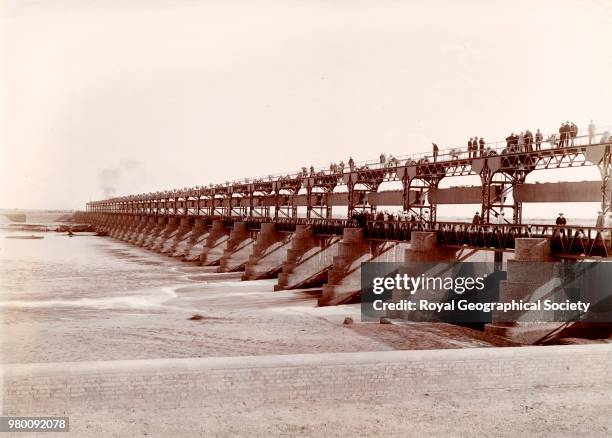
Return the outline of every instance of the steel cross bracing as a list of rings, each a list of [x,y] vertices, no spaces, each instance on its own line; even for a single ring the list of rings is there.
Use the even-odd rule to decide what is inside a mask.
[[[274,180],[256,180],[230,184],[120,197],[87,203],[87,210],[95,212],[131,213],[161,215],[208,215],[268,217],[273,206],[275,218],[288,217],[297,218],[297,198],[301,189],[306,192],[306,218],[331,218],[332,206],[328,199],[337,187],[345,185],[348,192],[348,212],[349,218],[357,211],[375,211],[376,206],[368,201],[368,194],[376,192],[382,183],[388,181],[401,181],[403,188],[403,207],[405,211],[428,217],[428,222],[436,223],[436,205],[429,204],[427,193],[437,187],[442,179],[455,176],[479,175],[482,185],[482,198],[481,213],[485,221],[489,221],[491,214],[505,208],[513,208],[512,223],[521,224],[521,205],[515,201],[512,205],[504,204],[513,187],[523,183],[530,172],[539,170],[597,165],[600,171],[602,183],[601,209],[605,212],[610,211],[612,165],[609,140],[593,144],[586,144],[586,135],[574,139],[574,146],[517,152],[508,152],[504,150],[488,151],[483,156],[475,158],[464,158],[465,152],[439,156],[435,163],[423,158],[418,161],[410,160],[398,165],[373,164],[332,172],[321,171],[307,175],[300,174],[281,177]]]

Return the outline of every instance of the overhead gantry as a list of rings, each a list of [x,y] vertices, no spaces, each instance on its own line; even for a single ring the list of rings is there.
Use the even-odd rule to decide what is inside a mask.
[[[298,209],[304,209],[306,219],[331,219],[334,206],[346,206],[349,220],[358,212],[375,212],[378,206],[399,206],[406,212],[432,223],[437,223],[437,209],[443,190],[454,190],[454,204],[475,203],[481,205],[481,216],[485,222],[490,222],[492,214],[508,209],[513,211],[510,223],[522,224],[522,203],[515,193],[525,182],[528,175],[537,170],[592,166],[598,166],[601,178],[599,199],[603,213],[610,211],[612,196],[612,160],[610,152],[610,136],[605,133],[597,135],[598,143],[589,144],[593,136],[584,135],[574,138],[571,144],[561,147],[553,143],[550,148],[514,150],[503,145],[490,146],[477,157],[470,157],[467,151],[450,150],[437,156],[434,162],[432,157],[411,158],[381,163],[365,163],[359,166],[344,167],[241,181],[231,183],[119,197],[87,203],[87,211],[129,214],[192,216],[226,216],[288,218],[298,218]],[[459,176],[479,176],[482,186],[470,190],[450,189],[438,189],[442,179]],[[401,182],[402,190],[380,191],[381,183],[393,181]]]

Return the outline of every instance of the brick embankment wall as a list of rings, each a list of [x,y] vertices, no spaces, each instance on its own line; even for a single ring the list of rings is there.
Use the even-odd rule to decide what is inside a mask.
[[[612,345],[591,345],[569,346],[396,351],[355,353],[339,353],[219,358],[204,358],[3,365],[2,411],[3,415],[48,415],[76,412],[102,412],[150,409],[207,407],[284,404],[302,401],[364,400],[392,401],[418,394],[451,391],[470,391],[492,389],[517,389],[547,387],[574,387],[612,384]]]

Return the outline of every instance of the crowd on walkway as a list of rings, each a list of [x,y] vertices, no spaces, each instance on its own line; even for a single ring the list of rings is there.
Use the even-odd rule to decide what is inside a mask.
[[[467,143],[467,149],[457,148],[448,149],[445,154],[446,159],[459,160],[466,151],[469,159],[492,156],[500,154],[504,155],[514,153],[525,153],[543,150],[543,143],[548,143],[551,149],[557,149],[575,146],[578,135],[578,126],[575,122],[565,121],[559,128],[558,133],[552,134],[545,139],[543,134],[539,128],[534,133],[529,128],[516,134],[512,132],[505,140],[505,146],[500,152],[487,143],[484,137],[480,136],[470,137]],[[346,168],[350,171],[363,170],[371,168],[367,163],[357,166],[353,158],[349,157],[348,162],[341,161],[337,163],[332,162],[329,166],[329,174],[343,174]],[[414,165],[439,162],[440,154],[440,148],[437,143],[432,142],[431,155],[424,155],[418,158],[408,158],[403,162],[407,165]],[[378,163],[372,164],[373,168],[393,168],[401,165],[403,161],[390,154],[380,153]],[[325,170],[315,171],[314,166],[309,168],[303,167],[297,174],[302,177],[326,175]],[[596,143],[596,130],[595,125],[591,119],[588,128],[588,144]],[[599,143],[604,143],[612,140],[611,132],[607,131],[602,134]]]
[[[500,152],[503,154],[521,152],[529,152],[542,150],[543,135],[539,129],[537,129],[535,135],[528,129],[524,130],[517,135],[513,132],[506,138],[506,147]]]

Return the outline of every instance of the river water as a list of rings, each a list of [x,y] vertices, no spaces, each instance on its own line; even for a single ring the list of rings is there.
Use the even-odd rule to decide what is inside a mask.
[[[22,231],[5,226],[0,228],[0,307],[22,308],[47,307],[138,308],[156,306],[174,297],[176,287],[189,282],[183,264],[177,260],[163,258],[138,248],[129,247],[123,243],[89,234],[79,234],[69,238],[66,233]],[[43,239],[29,239],[13,238],[20,236],[39,236]]]

